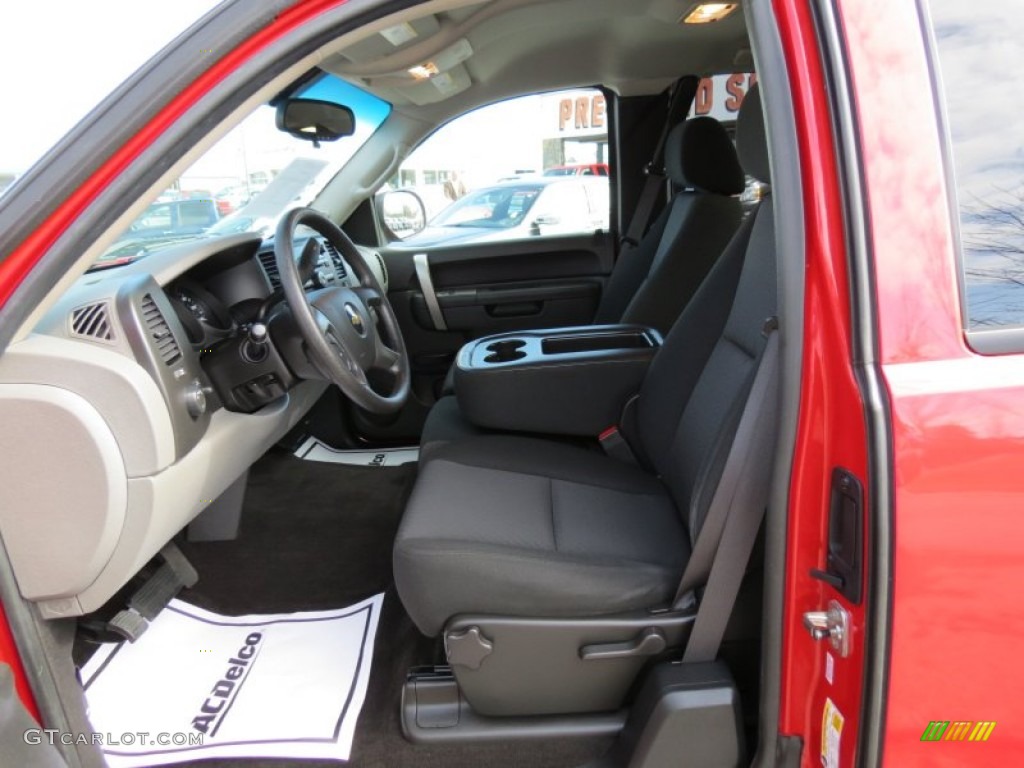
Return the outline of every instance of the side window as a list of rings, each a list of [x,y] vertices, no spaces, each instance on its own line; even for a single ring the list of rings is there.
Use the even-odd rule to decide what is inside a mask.
[[[446,244],[584,234],[609,229],[609,203],[607,109],[604,95],[598,89],[575,89],[516,98],[481,108],[454,119],[423,142],[403,163],[389,182],[388,190],[411,190],[423,201],[427,214],[427,227],[417,233],[389,209],[386,222],[394,234],[410,245],[442,246]]]
[[[958,0],[931,0],[930,7],[935,33],[952,150],[960,228],[968,329],[978,331],[1024,326],[1024,127],[1018,114],[1024,97],[1024,81],[1013,73],[1024,54],[1024,21],[1019,4],[1011,0],[964,4]]]

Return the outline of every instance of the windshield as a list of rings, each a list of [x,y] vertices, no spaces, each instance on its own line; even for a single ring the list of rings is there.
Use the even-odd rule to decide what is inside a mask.
[[[431,226],[472,227],[495,229],[511,228],[522,222],[525,216],[536,201],[542,189],[539,185],[510,185],[483,189],[467,195],[451,205],[443,211],[431,222]]]
[[[276,109],[268,105],[261,106],[202,156],[176,180],[131,224],[92,266],[95,270],[133,262],[158,250],[186,241],[224,234],[255,233],[264,237],[271,234],[282,214],[290,208],[310,204],[324,186],[381,125],[391,111],[391,105],[334,76],[325,73],[297,91],[298,96],[333,102],[351,108],[356,118],[354,135],[318,145],[298,139],[276,128]]]

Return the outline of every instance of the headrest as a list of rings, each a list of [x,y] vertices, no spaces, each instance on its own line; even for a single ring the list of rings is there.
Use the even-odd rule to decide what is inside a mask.
[[[697,117],[685,121],[673,128],[668,137],[665,149],[665,166],[667,174],[674,184],[680,187],[691,187],[708,192],[725,195],[737,195],[745,189],[745,178],[732,141],[723,126],[712,117]]]
[[[770,168],[764,120],[758,83],[755,83],[747,92],[739,111],[736,130],[736,146],[743,169],[760,182],[770,184]]]

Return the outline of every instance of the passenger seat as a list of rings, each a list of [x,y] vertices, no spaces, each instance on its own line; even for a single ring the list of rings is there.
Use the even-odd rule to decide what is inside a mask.
[[[475,711],[487,715],[542,715],[614,710],[647,660],[637,634],[672,607],[681,634],[666,643],[684,643],[691,615],[675,602],[680,579],[696,545],[705,540],[717,550],[723,534],[708,515],[734,441],[752,439],[738,430],[777,317],[776,260],[773,200],[768,194],[744,222],[663,343],[642,384],[632,425],[622,424],[627,439],[642,460],[639,466],[579,447],[524,436],[490,435],[456,441],[440,448],[423,463],[394,544],[395,588],[414,623],[427,636],[445,635],[445,647],[461,693]],[[770,184],[770,170],[758,88],[749,90],[740,112],[737,135],[744,166],[757,180]],[[698,557],[692,584],[705,585],[711,566]],[[776,409],[778,403],[753,401],[762,414]],[[770,465],[770,453],[757,458]]]

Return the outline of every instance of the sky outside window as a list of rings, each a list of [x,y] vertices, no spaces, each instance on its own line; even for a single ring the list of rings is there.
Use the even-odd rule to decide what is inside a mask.
[[[99,102],[170,41],[217,4],[214,0],[176,0],[172,2],[154,3],[137,0],[49,0],[45,2],[11,2],[4,5],[0,39],[0,98],[7,108],[0,124],[0,178],[22,174]]]

